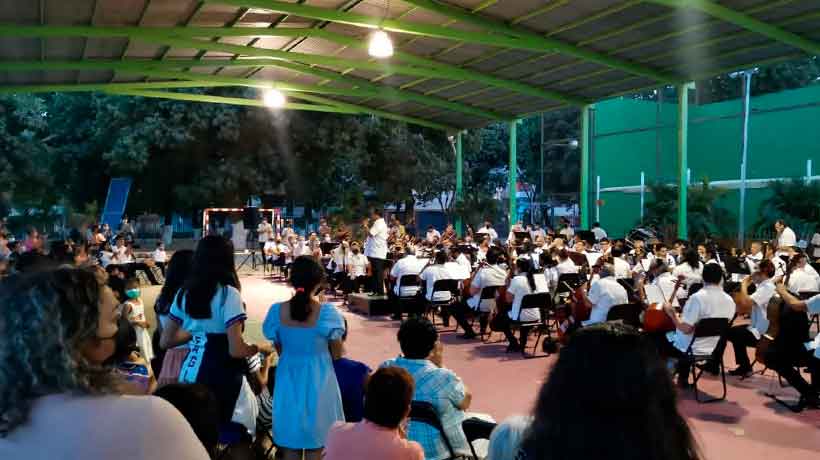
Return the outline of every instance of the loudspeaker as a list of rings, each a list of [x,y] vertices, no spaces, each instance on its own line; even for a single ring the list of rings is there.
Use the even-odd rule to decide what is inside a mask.
[[[257,207],[245,207],[243,210],[243,224],[245,229],[255,231],[259,223],[259,211]]]

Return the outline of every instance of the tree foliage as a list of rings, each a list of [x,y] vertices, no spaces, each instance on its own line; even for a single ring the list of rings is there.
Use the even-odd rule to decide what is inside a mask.
[[[687,226],[689,237],[695,241],[702,241],[729,234],[735,221],[731,212],[722,206],[721,201],[728,191],[711,186],[707,179],[697,185],[690,186],[687,192]],[[645,206],[644,225],[654,228],[667,240],[674,239],[677,233],[678,191],[678,186],[659,183],[649,186],[651,197]]]

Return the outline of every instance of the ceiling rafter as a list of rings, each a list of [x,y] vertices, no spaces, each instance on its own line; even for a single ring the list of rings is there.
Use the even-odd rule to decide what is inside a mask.
[[[525,49],[535,51],[558,51],[587,60],[664,82],[676,82],[679,78],[635,63],[586,49],[582,49],[555,39],[546,38],[534,33],[525,31],[488,19],[473,15],[466,10],[451,7],[439,8],[439,13],[457,19],[464,19],[468,22],[480,22],[492,33],[467,31],[439,26],[373,17],[357,13],[343,12],[305,5],[299,5],[273,0],[205,0],[237,6],[246,6],[280,12],[285,12],[305,17],[326,20],[366,28],[382,28],[388,31],[412,34],[457,41],[462,41],[505,48]],[[405,2],[426,9],[435,8],[439,4],[425,0],[405,0]]]
[[[411,66],[391,64],[380,61],[369,61],[365,62],[330,56],[319,56],[293,52],[273,50],[201,40],[196,40],[196,48],[211,42],[214,46],[207,49],[225,50],[224,46],[231,46],[230,50],[246,54],[251,51],[266,50],[268,54],[274,53],[279,58],[306,61],[311,65],[338,65],[342,66],[355,65],[362,68],[426,77],[432,75],[439,78],[473,81],[535,97],[580,105],[588,103],[585,99],[569,94],[543,89],[514,80],[507,79],[418,56],[399,50],[394,57],[398,60],[403,61]],[[262,36],[312,36],[351,47],[366,49],[367,44],[355,38],[320,29],[304,28],[267,29],[224,27],[180,27],[158,28],[69,26],[54,27],[18,26],[0,26],[0,35],[32,36],[126,36],[156,42],[174,38],[178,35],[186,37],[239,36],[254,35],[258,33]],[[186,46],[195,44],[188,40]],[[198,52],[196,59],[201,59]]]
[[[820,44],[784,29],[767,23],[748,15],[708,0],[648,0],[655,3],[678,9],[694,9],[726,22],[767,37],[778,42],[800,49],[811,55],[820,54]]]

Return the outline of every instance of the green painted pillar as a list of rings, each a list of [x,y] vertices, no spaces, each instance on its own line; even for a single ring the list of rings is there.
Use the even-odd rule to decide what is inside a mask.
[[[508,187],[509,193],[509,212],[510,226],[514,225],[517,220],[517,124],[518,120],[510,121],[509,128],[510,132],[509,139],[509,183]]]
[[[687,216],[687,199],[688,183],[687,179],[688,159],[688,91],[691,84],[685,84],[677,86],[678,98],[678,172],[678,211],[677,215],[678,231],[678,238],[685,240],[688,239]]]
[[[579,208],[580,218],[580,228],[585,230],[590,228],[589,215],[590,208],[589,203],[589,188],[591,139],[590,132],[590,115],[591,105],[586,105],[581,108],[581,140],[580,179]]]
[[[456,163],[455,167],[456,171],[455,184],[455,192],[454,203],[457,207],[462,202],[463,196],[463,153],[462,132],[458,132],[456,136]],[[463,223],[460,214],[457,214],[455,220],[455,228],[458,236],[461,237],[463,234]]]

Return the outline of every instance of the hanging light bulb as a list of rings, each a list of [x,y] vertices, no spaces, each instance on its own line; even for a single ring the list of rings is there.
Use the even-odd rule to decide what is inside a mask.
[[[264,91],[263,96],[263,102],[266,107],[272,108],[276,109],[284,107],[286,103],[286,97],[280,90],[276,89],[269,89]]]
[[[393,56],[393,44],[388,34],[383,29],[379,29],[371,34],[369,43],[368,52],[370,56],[377,58],[387,58]]]

